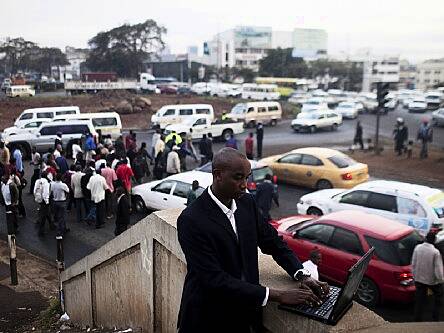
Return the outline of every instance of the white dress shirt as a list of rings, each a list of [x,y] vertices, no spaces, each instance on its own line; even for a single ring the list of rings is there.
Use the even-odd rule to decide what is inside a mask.
[[[237,206],[235,201],[234,198],[231,202],[231,207],[230,209],[218,200],[216,196],[212,193],[211,187],[212,186],[208,187],[208,192],[210,196],[226,216],[228,219],[236,236],[237,237],[238,237],[237,232],[237,230],[235,218],[235,211],[237,210]],[[262,303],[262,306],[266,306],[267,302],[268,302],[269,292],[269,288],[265,286],[266,290],[266,294],[264,299]]]
[[[45,178],[41,178],[37,180],[34,187],[34,196],[41,185],[42,188],[42,198],[45,204],[49,204],[50,190],[50,185],[47,179]]]
[[[94,174],[90,179],[87,185],[87,189],[91,191],[91,200],[97,203],[101,202],[101,201],[105,200],[105,192],[108,188],[105,178],[99,174]]]
[[[10,178],[5,185],[2,181],[1,184],[1,189],[5,205],[11,205],[11,200],[10,185],[12,182],[12,181]]]
[[[60,181],[54,181],[56,182],[52,182],[50,186],[50,190],[53,195],[53,199],[58,202],[65,201],[69,192],[69,190],[68,186],[64,183]]]

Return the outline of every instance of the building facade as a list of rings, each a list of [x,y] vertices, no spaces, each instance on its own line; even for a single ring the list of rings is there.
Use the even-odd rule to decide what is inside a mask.
[[[210,41],[204,43],[204,55],[207,59],[206,63],[221,68],[229,67],[248,68],[258,72],[259,68],[259,61],[267,55],[268,50],[278,48],[292,48],[302,53],[319,54],[326,55],[328,38],[326,31],[319,29],[295,29],[292,31],[272,31],[272,27],[239,26],[235,28],[218,34]]]
[[[440,83],[444,83],[444,58],[438,59],[428,60],[422,63],[417,66],[416,81],[416,88],[418,89],[425,90],[431,88],[436,85]]]

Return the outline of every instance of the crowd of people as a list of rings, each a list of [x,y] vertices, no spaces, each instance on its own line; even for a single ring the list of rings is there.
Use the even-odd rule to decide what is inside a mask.
[[[173,132],[166,136],[158,130],[153,136],[150,151],[145,141],[138,145],[135,133],[131,131],[124,139],[121,135],[114,143],[110,138],[100,134],[96,137],[86,132],[81,139],[71,145],[68,152],[62,148],[62,133],[58,133],[53,146],[42,155],[33,148],[30,163],[34,171],[30,176],[29,193],[38,205],[37,223],[39,236],[45,236],[46,223],[51,230],[57,229],[57,235],[63,235],[70,231],[66,224],[66,212],[75,211],[76,223],[86,223],[100,229],[105,224],[105,220],[115,218],[115,234],[118,235],[126,229],[130,220],[131,207],[131,192],[132,184],[139,184],[150,178],[160,179],[186,170],[186,156],[198,158],[190,137],[182,137]],[[4,142],[0,142],[0,174],[1,180],[0,203],[4,205],[10,233],[19,233],[19,219],[26,216],[26,210],[23,204],[22,195],[27,184],[21,147],[14,147],[11,154],[10,148]],[[206,145],[204,153],[208,160],[212,160],[212,146],[210,140]]]

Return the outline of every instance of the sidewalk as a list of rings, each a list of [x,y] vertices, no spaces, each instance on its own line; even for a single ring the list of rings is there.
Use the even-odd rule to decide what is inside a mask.
[[[31,331],[33,326],[33,322],[37,319],[41,311],[45,310],[49,305],[49,299],[52,297],[57,297],[57,270],[55,266],[37,257],[28,253],[21,248],[17,248],[18,286],[12,286],[10,279],[9,256],[9,249],[6,241],[0,240],[0,332],[22,332]]]

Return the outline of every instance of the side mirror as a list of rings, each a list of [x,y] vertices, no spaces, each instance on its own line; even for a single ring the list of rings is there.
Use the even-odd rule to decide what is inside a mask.
[[[292,237],[294,239],[298,239],[299,237],[297,230],[296,232],[293,232]]]
[[[37,132],[36,135],[38,137],[40,137],[41,133],[39,132]]]

